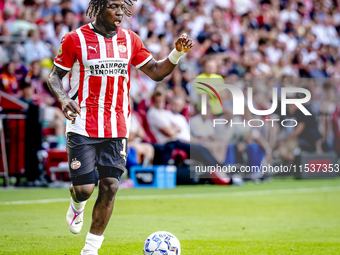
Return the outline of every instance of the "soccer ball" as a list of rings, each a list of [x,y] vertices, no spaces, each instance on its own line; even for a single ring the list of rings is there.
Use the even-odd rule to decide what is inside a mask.
[[[147,238],[144,244],[143,251],[144,251],[144,255],[180,255],[181,253],[181,246],[179,240],[172,234],[168,232],[163,231],[159,231],[152,234]]]

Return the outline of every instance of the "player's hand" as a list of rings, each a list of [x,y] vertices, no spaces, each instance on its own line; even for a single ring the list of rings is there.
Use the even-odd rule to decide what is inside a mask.
[[[183,34],[182,34],[180,38],[179,37],[175,43],[176,49],[176,50],[180,52],[184,51],[186,53],[192,49],[194,45],[194,43],[190,37],[185,33]]]
[[[81,113],[81,110],[77,104],[76,102],[69,98],[67,98],[62,101],[61,102],[62,107],[62,111],[65,117],[68,119],[73,121],[79,114],[80,117]],[[72,113],[69,113],[70,112]]]

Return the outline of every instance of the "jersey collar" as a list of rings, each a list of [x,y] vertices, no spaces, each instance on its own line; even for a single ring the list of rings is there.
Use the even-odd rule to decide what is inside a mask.
[[[100,31],[94,27],[92,23],[89,23],[89,27],[92,28],[90,29],[96,33],[100,34],[101,35],[107,39],[110,39],[116,35],[116,31],[112,32],[114,33],[109,34],[105,34]]]

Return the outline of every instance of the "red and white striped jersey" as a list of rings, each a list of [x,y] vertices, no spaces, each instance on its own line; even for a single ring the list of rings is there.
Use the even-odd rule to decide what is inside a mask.
[[[134,32],[126,29],[119,28],[116,33],[112,38],[108,39],[95,30],[92,24],[90,23],[64,36],[57,56],[54,61],[54,65],[62,69],[70,72],[69,82],[70,86],[69,96],[78,103],[81,109],[81,116],[79,116],[73,121],[67,120],[66,132],[72,132],[91,137],[115,138],[116,137],[128,137],[129,133],[130,119],[129,88],[130,90],[130,72],[131,64],[137,68],[140,68],[152,59],[151,53],[146,49],[141,40]]]

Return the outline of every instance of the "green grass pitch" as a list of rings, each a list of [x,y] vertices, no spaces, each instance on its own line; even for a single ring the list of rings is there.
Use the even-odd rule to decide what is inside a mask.
[[[104,234],[105,240],[99,254],[103,255],[118,254],[116,255],[143,254],[142,249],[146,237],[156,231],[164,230],[174,233],[181,242],[183,255],[192,254],[202,255],[219,254],[340,254],[340,179],[312,180],[276,179],[272,182],[260,184],[247,184],[241,187],[229,186],[180,186],[173,190],[120,190],[111,220]],[[92,209],[97,190],[86,205],[83,231],[77,235],[70,234],[65,221],[65,215],[69,205],[68,189],[18,189],[16,190],[0,190],[0,254],[19,254],[78,255],[84,244],[84,239],[90,226]]]

